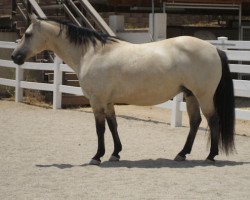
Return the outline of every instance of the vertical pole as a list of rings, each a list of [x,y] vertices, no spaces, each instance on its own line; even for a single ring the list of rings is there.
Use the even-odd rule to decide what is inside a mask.
[[[163,2],[163,13],[166,13],[166,2]]]
[[[27,16],[28,22],[28,26],[31,22],[31,20],[29,16],[30,15],[32,14],[32,7],[30,2],[28,0],[27,2],[27,14],[28,12]]]
[[[53,109],[59,109],[61,108],[62,98],[62,94],[59,89],[59,88],[62,83],[62,71],[60,70],[60,66],[62,63],[62,61],[57,55],[54,60],[54,83],[53,100]]]
[[[180,108],[181,103],[183,100],[183,93],[181,93],[174,97],[174,98],[172,102],[172,106],[171,121],[171,126],[174,127],[178,127],[182,126],[182,112]]]
[[[241,36],[241,40],[244,40],[244,30],[245,26],[241,26],[241,34],[240,32]]]
[[[166,13],[167,3],[165,2],[163,2],[163,12],[166,16],[167,17],[167,11]],[[166,28],[166,35],[165,35],[167,39],[167,33],[168,27],[167,22],[167,18],[166,19],[166,26],[165,24]]]
[[[155,16],[155,11],[154,4],[154,0],[152,0],[152,37],[154,42],[155,38],[154,40],[155,36],[155,18],[154,20]]]
[[[23,88],[21,88],[21,81],[23,81],[23,68],[22,70],[21,66],[17,66],[16,69],[16,80],[15,95],[15,102],[21,102],[23,99]]]
[[[11,20],[11,24],[12,30],[14,27],[14,22],[16,19],[17,8],[17,4],[16,0],[12,0],[12,7]]]
[[[16,14],[17,4],[16,0],[12,0],[12,19],[14,14],[15,16]]]
[[[238,32],[238,39],[241,40],[242,40],[242,27],[241,29],[242,23],[242,4],[240,4],[239,7],[239,16],[238,29],[239,29]]]

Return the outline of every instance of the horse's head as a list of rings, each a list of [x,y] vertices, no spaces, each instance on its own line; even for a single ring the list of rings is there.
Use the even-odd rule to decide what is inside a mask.
[[[25,61],[27,59],[35,55],[45,49],[46,45],[46,40],[43,34],[41,25],[41,21],[37,19],[36,15],[32,15],[31,18],[31,25],[26,29],[25,33],[19,42],[17,46],[13,52],[11,57],[15,64],[22,65]]]

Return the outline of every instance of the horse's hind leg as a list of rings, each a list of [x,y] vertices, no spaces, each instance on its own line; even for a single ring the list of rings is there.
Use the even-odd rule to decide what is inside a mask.
[[[202,111],[206,118],[207,119],[210,130],[210,135],[211,143],[210,152],[206,160],[209,161],[215,161],[214,158],[219,152],[218,146],[220,137],[220,133],[219,118],[215,109],[214,105],[214,101],[212,96],[210,97],[204,97],[200,99],[199,100]]]
[[[191,152],[195,137],[202,119],[201,118],[199,104],[196,98],[191,92],[192,91],[187,91],[184,93],[185,95],[187,110],[189,116],[190,130],[185,144],[183,148],[175,158],[176,161],[184,161],[186,158],[186,154],[190,154]]]
[[[106,119],[110,130],[113,138],[114,144],[114,151],[111,156],[109,160],[110,161],[119,161],[120,158],[119,153],[122,149],[122,144],[121,144],[117,129],[117,124],[116,117],[115,113],[114,106],[113,104],[108,104],[106,112]]]
[[[219,135],[219,118],[217,114],[213,114],[207,119],[210,130],[211,143],[210,152],[206,160],[209,161],[215,161],[214,158],[217,154],[218,156],[219,149],[218,151]]]

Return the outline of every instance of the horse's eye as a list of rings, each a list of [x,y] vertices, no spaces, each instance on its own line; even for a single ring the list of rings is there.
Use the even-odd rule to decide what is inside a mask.
[[[29,38],[33,35],[31,33],[25,33],[25,38]]]

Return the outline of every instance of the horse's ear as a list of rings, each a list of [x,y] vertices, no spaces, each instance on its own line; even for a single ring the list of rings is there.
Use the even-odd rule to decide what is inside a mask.
[[[38,19],[36,15],[37,14],[31,13],[33,14],[29,15],[31,22],[32,23],[34,23],[38,21]]]

